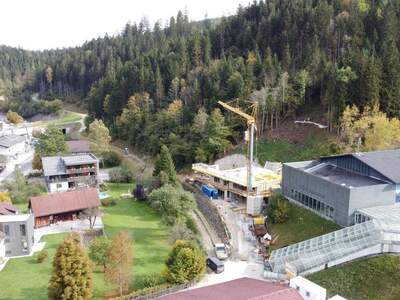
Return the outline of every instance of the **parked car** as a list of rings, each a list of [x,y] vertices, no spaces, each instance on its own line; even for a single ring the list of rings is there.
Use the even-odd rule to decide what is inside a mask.
[[[214,250],[217,258],[221,260],[227,259],[228,257],[228,250],[226,245],[222,243],[218,243],[214,245]]]
[[[224,271],[224,263],[216,257],[208,257],[206,261],[206,265],[213,271],[216,273],[220,273]]]

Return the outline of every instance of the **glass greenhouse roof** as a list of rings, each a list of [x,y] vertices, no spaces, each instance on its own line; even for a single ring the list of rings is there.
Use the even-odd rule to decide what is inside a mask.
[[[393,239],[400,240],[400,220],[397,222],[391,219],[388,220],[373,220],[352,226],[314,238],[283,248],[271,252],[270,263],[274,273],[286,273],[286,264],[289,264],[291,268],[295,268],[298,274],[304,273],[313,268],[322,266],[336,260],[343,258],[352,254],[381,243],[391,243]]]

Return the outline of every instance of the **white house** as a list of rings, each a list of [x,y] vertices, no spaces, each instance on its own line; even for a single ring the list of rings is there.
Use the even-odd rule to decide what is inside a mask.
[[[291,278],[290,281],[289,286],[297,290],[298,292],[304,300],[346,300],[346,299],[338,295],[335,296],[331,298],[328,298],[326,289],[311,281],[301,276],[296,276],[298,277]]]
[[[20,154],[25,152],[27,147],[27,142],[26,137],[18,135],[12,134],[11,135],[7,135],[3,136],[0,137],[0,155],[3,155],[7,157],[16,157]]]

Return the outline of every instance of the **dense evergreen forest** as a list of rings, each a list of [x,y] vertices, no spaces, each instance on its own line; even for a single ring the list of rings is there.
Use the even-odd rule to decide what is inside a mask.
[[[228,137],[242,129],[231,115],[226,121],[215,103],[221,99],[228,101],[237,98],[243,106],[247,100],[259,102],[259,133],[280,125],[281,120],[316,107],[320,109],[331,130],[335,127],[346,105],[354,104],[360,107],[377,105],[391,117],[400,117],[400,0],[268,0],[253,3],[246,7],[239,7],[235,15],[214,20],[192,23],[185,13],[180,12],[164,26],[157,22],[151,29],[146,21],[136,24],[127,24],[119,36],[95,39],[75,48],[34,52],[4,47],[0,48],[0,80],[3,90],[15,88],[19,91],[39,92],[42,98],[49,100],[58,98],[86,103],[91,118],[103,118],[115,137],[122,138],[150,153],[158,153],[161,144],[167,144],[179,165],[196,160],[208,161],[227,148],[232,141]]]

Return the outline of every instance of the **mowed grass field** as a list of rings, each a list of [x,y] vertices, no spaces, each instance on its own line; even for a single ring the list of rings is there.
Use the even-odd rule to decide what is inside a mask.
[[[343,265],[336,266],[320,272],[308,276],[309,279],[327,289],[328,295],[331,297],[337,294],[350,300],[368,300],[372,299],[389,300],[396,300],[400,299],[400,256],[383,255],[383,256],[374,257],[351,262]]]
[[[132,268],[132,280],[131,289],[140,288],[140,278],[144,275],[152,275],[161,271],[164,267],[164,262],[170,249],[168,242],[169,230],[160,220],[159,216],[145,203],[135,201],[131,198],[121,199],[119,194],[129,192],[133,189],[133,184],[109,184],[110,194],[116,202],[115,206],[103,207],[103,221],[107,235],[110,239],[118,232],[122,230],[129,232],[132,237],[134,245],[134,262]],[[45,262],[40,264],[36,262],[37,254],[32,257],[19,258],[10,260],[0,274],[0,300],[39,299],[47,299],[47,287],[51,272],[51,262],[58,246],[68,234],[47,235],[42,239],[47,243],[45,248],[50,256]],[[105,283],[103,274],[98,267],[94,273],[94,299],[101,299],[104,293],[110,292],[113,288]]]
[[[337,230],[341,228],[340,226],[333,222],[325,219],[311,212],[304,208],[295,205],[289,202],[289,216],[287,222],[280,224],[270,224],[270,231],[274,234],[278,234],[279,236],[277,243],[272,247],[275,249],[281,248],[305,240]]]

